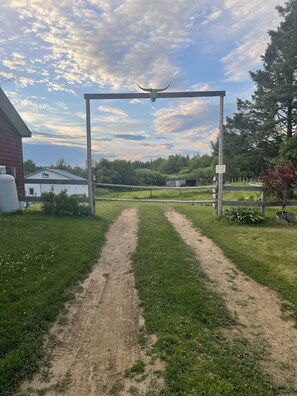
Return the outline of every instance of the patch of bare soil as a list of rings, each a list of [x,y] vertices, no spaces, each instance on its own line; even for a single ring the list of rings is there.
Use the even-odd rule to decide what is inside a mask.
[[[123,211],[117,220],[111,225],[106,237],[106,242],[99,259],[90,275],[82,285],[82,291],[77,296],[74,302],[70,304],[69,313],[66,325],[55,324],[52,330],[50,339],[57,339],[57,345],[53,350],[49,371],[41,371],[32,381],[22,384],[22,394],[27,395],[43,394],[48,395],[55,395],[63,393],[70,396],[105,396],[110,394],[117,395],[144,395],[149,391],[154,395],[154,389],[160,389],[163,383],[154,376],[154,371],[162,369],[161,363],[157,361],[151,362],[146,352],[151,347],[147,343],[145,348],[140,346],[139,341],[141,337],[145,339],[145,329],[134,282],[134,276],[131,270],[131,254],[135,251],[137,242],[138,216],[136,208],[131,208]]]
[[[239,324],[233,331],[232,336],[242,336],[250,340],[254,345],[258,345],[263,351],[263,359],[261,363],[264,368],[279,384],[289,386],[292,390],[293,394],[297,394],[297,348],[297,330],[292,320],[284,318],[281,308],[283,302],[276,293],[266,287],[260,285],[238,270],[236,266],[225,257],[221,249],[216,246],[211,240],[203,236],[191,223],[186,217],[170,209],[165,215],[185,242],[196,252],[200,265],[212,282],[215,289],[224,297],[227,307]]]

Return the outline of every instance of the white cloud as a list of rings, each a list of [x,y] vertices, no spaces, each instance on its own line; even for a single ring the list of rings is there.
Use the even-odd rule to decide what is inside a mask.
[[[154,124],[155,129],[157,134],[161,135],[182,133],[189,128],[189,125],[196,125],[200,122],[201,116],[205,111],[207,107],[206,101],[198,100],[191,100],[179,104],[179,105],[160,109],[155,111],[154,116],[155,117]]]
[[[119,108],[108,106],[102,105],[98,107],[98,110],[104,112],[113,114],[121,117],[122,118],[127,118],[128,116],[128,114],[123,110]]]
[[[264,54],[269,38],[267,31],[271,29],[275,29],[279,23],[280,19],[275,7],[276,5],[285,3],[285,0],[270,0],[268,3],[260,0],[225,0],[225,9],[229,19],[229,28],[233,35],[237,35],[238,39],[235,46],[232,50],[221,59],[224,68],[227,81],[240,81],[249,79],[249,71],[261,66],[260,56]]]
[[[197,3],[190,0],[164,0],[160,1],[150,0],[100,1],[52,0],[48,1],[38,0],[29,3],[21,0],[12,0],[7,4],[24,22],[24,31],[27,36],[34,35],[45,48],[46,52],[40,56],[46,65],[51,64],[57,79],[64,83],[73,84],[78,84],[91,82],[100,86],[110,86],[115,89],[122,87],[133,88],[136,82],[158,86],[166,85],[170,75],[170,81],[178,83],[183,77],[183,73],[172,57],[176,52],[190,45],[192,33],[194,16],[207,4],[206,0]],[[11,68],[11,64],[7,64],[7,68]],[[40,57],[39,53],[36,58]]]
[[[205,20],[201,23],[205,25],[217,19],[222,15],[223,11],[222,9],[215,8],[214,7],[208,15],[207,15],[205,19]]]
[[[24,67],[26,63],[25,58],[26,57],[22,54],[17,52],[14,52],[10,55],[12,56],[8,59],[2,59],[2,63],[3,65],[11,70],[17,70]]]

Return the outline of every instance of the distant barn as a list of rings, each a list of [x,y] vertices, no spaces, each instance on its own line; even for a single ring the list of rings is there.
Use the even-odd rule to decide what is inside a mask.
[[[88,196],[88,191],[87,180],[81,177],[65,171],[63,170],[47,168],[44,168],[33,173],[27,176],[26,179],[45,179],[48,181],[53,180],[54,183],[46,184],[41,183],[35,184],[27,182],[25,185],[26,197],[40,197],[42,193],[48,192],[52,191],[57,194],[66,189],[68,195]],[[66,180],[75,181],[85,181],[87,185],[76,184],[72,184],[68,185]],[[66,184],[56,184],[54,180],[64,180]]]
[[[166,186],[169,187],[184,187],[188,186],[188,187],[192,186],[196,186],[196,179],[179,179],[177,180],[171,180],[167,181]]]
[[[1,88],[0,89],[0,165],[5,165],[7,173],[12,175],[17,178],[24,178],[23,157],[22,138],[31,137],[31,133],[26,125],[14,107]],[[18,195],[24,195],[24,185],[18,185]]]

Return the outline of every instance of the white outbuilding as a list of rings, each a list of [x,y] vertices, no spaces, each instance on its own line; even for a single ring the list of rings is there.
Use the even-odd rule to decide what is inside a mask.
[[[45,168],[28,175],[25,179],[43,179],[47,181],[47,184],[39,183],[25,183],[25,195],[28,197],[40,197],[42,193],[53,191],[54,193],[59,194],[62,190],[66,190],[68,195],[84,196],[88,197],[88,189],[87,180],[79,176],[70,173],[63,170],[47,168]],[[64,184],[55,184],[54,180],[85,181],[87,185],[75,184],[67,184],[67,182]],[[53,184],[48,182],[53,179]]]

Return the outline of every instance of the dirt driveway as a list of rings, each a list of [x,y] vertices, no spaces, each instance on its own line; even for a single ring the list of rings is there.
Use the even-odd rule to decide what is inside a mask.
[[[67,324],[63,326],[56,324],[51,333],[59,340],[54,352],[51,367],[46,376],[42,373],[38,375],[30,382],[25,383],[22,388],[29,395],[41,394],[56,395],[63,391],[70,396],[104,396],[110,394],[131,395],[128,389],[137,389],[139,394],[162,386],[160,379],[154,378],[153,371],[162,368],[161,363],[147,364],[148,359],[144,349],[140,347],[139,338],[145,334],[144,320],[142,316],[134,283],[134,278],[131,268],[131,255],[135,250],[137,242],[138,216],[136,208],[131,208],[123,211],[119,218],[111,225],[106,237],[106,242],[99,259],[90,275],[83,284],[82,291],[70,307],[70,313]],[[146,366],[146,373],[142,373],[142,365],[139,366],[142,375],[146,378],[138,382],[125,377],[125,372],[140,361]]]
[[[263,351],[261,364],[264,368],[275,380],[284,385],[290,385],[294,390],[293,394],[297,394],[297,330],[294,322],[285,317],[281,309],[282,302],[272,290],[259,284],[237,269],[235,265],[225,257],[223,252],[209,239],[203,236],[191,223],[186,217],[174,211],[170,210],[165,214],[183,240],[196,252],[198,260],[203,270],[209,277],[216,292],[223,296],[227,307],[239,325],[233,328],[232,334],[227,334],[228,338],[239,336],[246,338]]]
[[[24,395],[56,395],[62,392],[69,396],[86,396],[127,395],[135,394],[144,395],[149,391],[153,394],[164,385],[162,381],[154,377],[154,371],[164,370],[164,366],[157,359],[154,364],[149,364],[147,353],[150,343],[144,348],[140,346],[139,339],[146,334],[144,322],[135,288],[133,273],[131,267],[131,256],[137,246],[138,214],[136,208],[124,210],[116,221],[110,226],[101,255],[92,272],[82,285],[82,290],[70,305],[67,324],[61,325],[55,324],[49,338],[57,340],[57,344],[54,349],[51,363],[46,371],[42,371],[30,382],[23,384],[22,389]],[[259,346],[263,352],[262,367],[280,383],[291,386],[293,394],[297,394],[297,331],[293,321],[284,318],[281,309],[281,302],[276,293],[260,285],[239,271],[233,263],[226,259],[222,251],[210,240],[200,234],[187,218],[173,210],[168,210],[166,216],[180,236],[195,252],[199,263],[211,281],[210,285],[225,299],[226,305],[238,323],[226,337],[243,337],[249,340],[251,344]],[[139,370],[140,380],[132,379],[127,373],[131,367]],[[151,337],[151,344],[155,341]]]

